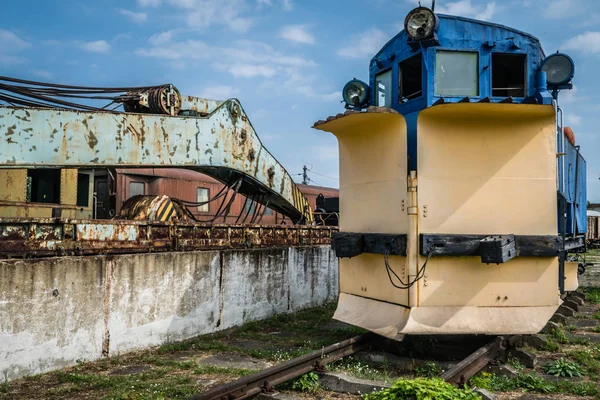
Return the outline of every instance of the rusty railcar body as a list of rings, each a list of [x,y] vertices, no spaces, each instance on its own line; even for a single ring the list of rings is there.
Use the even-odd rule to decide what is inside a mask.
[[[109,111],[82,106],[78,110],[73,104],[57,100],[59,108],[43,103],[34,103],[21,97],[10,97],[10,106],[0,106],[0,130],[6,138],[6,146],[0,147],[0,254],[7,256],[22,256],[124,252],[236,247],[238,242],[250,247],[320,244],[331,237],[332,229],[312,229],[313,217],[311,204],[285,170],[262,144],[238,100],[216,101],[181,95],[172,85],[128,90],[125,95],[114,97],[113,101],[123,103],[124,112]],[[129,203],[126,211],[119,216],[125,221],[93,221],[98,208],[98,183],[103,185],[109,207],[105,207],[106,217],[119,217],[115,204],[108,196],[117,197],[116,189],[106,189],[117,182],[118,171],[147,170],[156,167],[192,170],[212,177],[220,187],[218,193],[200,198],[174,200],[159,193],[152,198],[140,195],[138,207]],[[69,90],[95,91],[99,88],[72,89],[64,86],[23,81],[2,77],[4,81],[42,85],[38,91],[18,86],[17,93],[27,92],[31,97],[49,99],[45,94],[55,89],[60,94],[72,94]],[[286,217],[289,224],[307,228],[279,227],[257,225],[268,209]],[[182,218],[182,210],[211,208],[218,202],[217,211],[208,219],[196,218],[198,213],[186,213],[190,218]],[[234,221],[228,218],[237,196],[243,196],[241,210]],[[173,183],[178,180],[159,181],[158,191]],[[103,89],[111,93],[118,89]]]

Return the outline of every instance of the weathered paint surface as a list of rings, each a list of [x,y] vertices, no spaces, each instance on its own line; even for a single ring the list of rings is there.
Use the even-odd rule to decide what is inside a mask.
[[[22,260],[0,260],[0,381],[43,372],[74,364],[79,360],[90,360],[213,332],[270,316],[276,313],[291,312],[310,306],[316,306],[335,299],[337,295],[337,259],[328,245],[250,250],[204,251],[139,254],[114,256],[64,257]]]
[[[177,117],[158,115],[106,112],[72,111],[63,110],[9,107],[0,107],[0,168],[17,168],[50,167],[58,168],[79,167],[174,167],[194,169],[227,183],[241,176],[245,180],[240,189],[241,194],[262,194],[257,200],[286,215],[297,221],[304,216],[308,221],[312,221],[308,202],[300,193],[291,177],[283,167],[264,147],[239,102],[232,99],[221,103],[206,103],[207,114],[201,113],[199,117]]]

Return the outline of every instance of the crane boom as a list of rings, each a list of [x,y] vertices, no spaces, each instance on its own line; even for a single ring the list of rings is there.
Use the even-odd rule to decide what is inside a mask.
[[[167,167],[193,169],[213,177],[225,183],[242,179],[238,193],[252,196],[259,202],[287,216],[297,223],[312,223],[313,217],[308,201],[300,192],[290,175],[262,144],[239,101],[232,99],[220,102],[186,96],[182,96],[181,111],[177,116],[100,111],[89,111],[26,107],[0,106],[0,168],[98,168]]]

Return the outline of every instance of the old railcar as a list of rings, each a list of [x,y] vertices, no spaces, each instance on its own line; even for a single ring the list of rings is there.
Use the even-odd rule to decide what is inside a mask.
[[[567,262],[567,252],[584,250],[586,226],[585,161],[577,148],[565,139],[557,93],[570,87],[574,71],[573,61],[563,53],[546,56],[537,38],[506,26],[454,16],[440,15],[425,7],[416,8],[407,15],[404,30],[394,37],[371,59],[369,84],[354,79],[342,90],[348,111],[315,123],[315,128],[335,134],[340,144],[340,232],[333,241],[340,263],[340,296],[335,318],[398,340],[404,334],[522,334],[539,332],[561,303],[560,293],[577,288],[577,263]]]

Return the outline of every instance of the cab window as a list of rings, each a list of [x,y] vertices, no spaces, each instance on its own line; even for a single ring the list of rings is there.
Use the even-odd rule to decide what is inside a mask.
[[[399,63],[399,94],[398,101],[401,103],[422,96],[422,57],[420,53]]]
[[[526,79],[526,55],[522,54],[514,54],[492,53],[492,96],[513,97],[525,97]]]
[[[436,95],[443,96],[479,96],[478,53],[472,52],[442,51],[436,51]]]
[[[376,102],[377,106],[382,107],[391,107],[392,101],[392,70],[390,69],[386,71],[381,73],[375,76]]]

